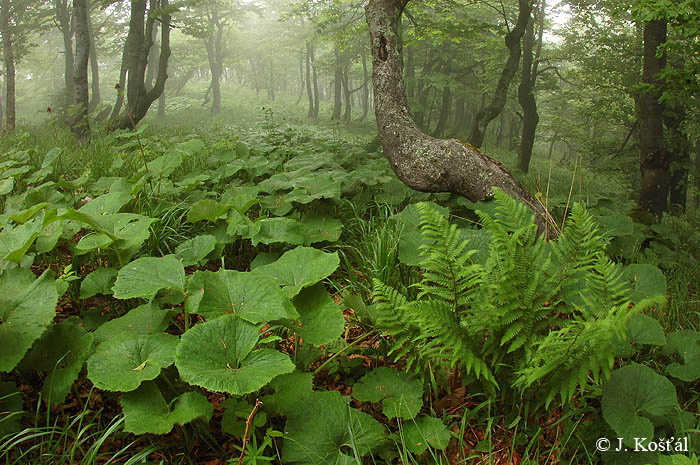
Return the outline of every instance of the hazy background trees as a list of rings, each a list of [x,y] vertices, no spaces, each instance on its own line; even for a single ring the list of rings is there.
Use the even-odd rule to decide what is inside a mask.
[[[696,2],[685,0],[672,3],[650,0],[571,0],[559,3],[542,0],[469,1],[465,0],[414,0],[409,2],[401,22],[405,88],[413,119],[421,130],[437,137],[456,137],[484,150],[507,150],[517,154],[516,167],[527,173],[532,155],[592,169],[616,169],[639,189],[636,195],[641,208],[657,219],[663,211],[697,205],[700,130],[697,101],[700,70],[697,35],[700,25]],[[216,118],[236,120],[238,105],[263,106],[290,120],[332,121],[338,125],[366,125],[368,136],[373,137],[372,63],[363,1],[344,0],[129,0],[0,0],[0,35],[2,39],[2,128],[51,122],[71,127],[132,128],[151,111],[153,116],[206,111]],[[79,110],[87,100],[88,119]],[[88,133],[76,130],[76,137],[85,139]]]

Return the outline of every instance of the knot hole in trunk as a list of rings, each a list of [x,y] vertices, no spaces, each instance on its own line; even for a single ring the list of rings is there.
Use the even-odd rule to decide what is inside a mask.
[[[385,35],[380,35],[379,44],[378,58],[383,62],[386,62],[388,58],[387,46],[387,42],[384,36]]]

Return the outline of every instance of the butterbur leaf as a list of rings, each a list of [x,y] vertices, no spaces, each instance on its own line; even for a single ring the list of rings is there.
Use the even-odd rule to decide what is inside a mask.
[[[282,460],[284,464],[313,465],[348,464],[356,463],[352,455],[355,451],[360,456],[368,455],[381,445],[387,434],[386,429],[370,415],[349,407],[336,390],[327,392],[315,392],[297,403],[297,408],[289,413],[285,427],[285,437]]]
[[[335,271],[339,264],[339,258],[337,252],[330,254],[313,248],[303,247],[299,247],[287,252],[276,262],[257,268],[254,273],[269,276],[282,288],[285,295],[291,298],[298,294],[302,288],[312,286],[327,277]]]
[[[321,242],[336,242],[340,237],[343,226],[339,220],[328,216],[307,215],[302,218],[301,223],[304,228],[305,240],[304,245],[309,245]]]
[[[53,280],[49,278],[48,269],[36,280],[31,270],[17,269],[7,270],[0,276],[0,338],[2,349],[0,353],[0,371],[11,371],[19,362],[32,345],[47,329],[55,316],[58,297],[57,289]]]
[[[659,296],[665,296],[667,289],[666,279],[662,272],[657,267],[647,264],[634,264],[626,266],[623,273],[623,278],[630,282],[632,286],[629,299],[636,303],[644,299]]]
[[[602,397],[602,410],[604,418],[607,422],[628,447],[634,447],[634,438],[654,438],[654,418],[669,418],[678,407],[675,389],[672,383],[665,377],[656,373],[651,369],[643,365],[631,364],[613,371],[609,380],[604,387]]]
[[[93,199],[79,209],[80,212],[91,215],[101,215],[118,213],[124,206],[132,200],[132,198],[130,194],[126,192],[110,192]]]
[[[216,245],[216,240],[214,236],[210,235],[199,235],[182,243],[176,248],[175,253],[176,257],[179,258],[184,266],[198,265],[209,253],[213,251]]]
[[[229,393],[235,395],[241,395],[259,390],[276,376],[293,371],[294,366],[289,357],[275,350],[267,349],[253,350],[258,340],[260,326],[249,323],[234,315],[229,315],[194,326],[182,336],[176,352],[176,365],[183,380],[210,390]]]
[[[284,297],[275,283],[268,278],[250,273],[222,269],[217,272],[203,271],[196,272],[188,281],[188,301],[192,298],[194,302],[188,302],[188,311],[197,313],[209,320],[228,314],[236,315],[253,323],[265,322],[285,318],[295,319],[299,316],[287,298]],[[204,290],[200,300],[199,290]]]
[[[389,418],[395,418],[410,419],[416,416],[422,406],[422,384],[420,380],[391,368],[387,367],[379,367],[361,378],[353,387],[353,397],[359,401],[382,402],[382,412]]]
[[[74,316],[56,325],[49,328],[34,345],[21,364],[22,369],[34,369],[49,372],[49,376],[44,380],[42,391],[42,398],[51,404],[63,403],[73,383],[79,374],[92,346],[93,336],[80,326]]]
[[[204,199],[195,203],[190,209],[187,215],[187,221],[193,223],[205,220],[211,221],[213,222],[220,218],[224,217],[229,208],[228,206],[223,205],[212,199]]]
[[[139,336],[153,335],[161,333],[167,328],[172,313],[162,309],[153,302],[151,302],[132,309],[122,316],[103,323],[93,334],[96,343],[100,343],[112,338],[121,336],[131,338],[135,338]]]
[[[81,283],[80,292],[80,299],[86,299],[94,296],[98,294],[108,295],[112,294],[112,290],[118,274],[118,270],[111,268],[99,268],[86,276]]]
[[[450,432],[440,419],[430,416],[421,416],[412,421],[403,422],[403,440],[409,450],[417,454],[421,454],[426,451],[427,447],[430,446],[435,449],[444,450],[447,446],[451,437]]]
[[[635,314],[630,319],[627,326],[628,339],[631,343],[638,344],[643,344],[664,345],[666,342],[666,338],[662,327],[659,322],[655,319],[646,315],[640,314]]]
[[[294,304],[299,314],[299,323],[288,326],[307,342],[317,346],[333,342],[343,333],[345,322],[341,309],[333,300],[322,284],[318,284],[312,287],[304,289],[294,299]]]
[[[135,389],[144,381],[155,379],[160,373],[162,369],[172,364],[175,359],[175,349],[178,343],[178,337],[170,334],[157,334],[134,337],[120,335],[109,339],[98,346],[96,352],[88,361],[88,376],[95,386],[101,389],[113,391],[131,391]]]
[[[21,429],[21,419],[23,411],[23,404],[21,394],[17,390],[14,382],[0,382],[0,438],[8,434],[15,433]]]
[[[168,434],[176,424],[186,424],[198,418],[210,419],[213,412],[213,407],[206,397],[196,392],[188,392],[181,395],[172,402],[169,407],[156,383],[152,381],[147,381],[136,390],[121,395],[121,403],[125,419],[124,431],[139,434],[151,433],[156,434]]]
[[[667,335],[668,343],[664,348],[664,352],[669,353],[677,352],[684,363],[671,362],[666,368],[666,372],[675,378],[688,382],[694,381],[700,377],[700,333],[690,330],[682,330]]]
[[[244,238],[250,238],[254,247],[261,243],[265,244],[284,243],[294,245],[299,245],[303,244],[305,240],[304,233],[304,228],[300,222],[294,219],[288,218],[265,218],[254,223],[240,230]]]
[[[114,297],[120,299],[126,299],[139,297],[149,299],[155,296],[157,292],[163,289],[168,289],[184,291],[185,279],[184,268],[181,261],[173,255],[161,257],[143,257],[135,260],[122,268],[119,272],[114,287]]]
[[[275,390],[274,394],[269,395],[262,397],[263,407],[266,411],[273,413],[280,413],[286,415],[298,408],[298,404],[307,397],[313,395],[313,374],[308,372],[302,372],[297,370],[291,373],[282,375],[275,378],[270,382],[270,386]]]
[[[4,195],[8,194],[13,191],[14,185],[14,178],[8,178],[0,180],[0,195]]]

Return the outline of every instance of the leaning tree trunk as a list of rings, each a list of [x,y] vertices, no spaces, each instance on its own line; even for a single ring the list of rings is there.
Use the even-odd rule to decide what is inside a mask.
[[[649,212],[660,222],[663,211],[667,210],[667,198],[669,190],[669,168],[671,160],[670,154],[664,143],[664,134],[663,119],[664,105],[660,102],[661,92],[661,83],[656,76],[665,68],[666,62],[665,54],[657,56],[659,47],[666,42],[667,25],[665,20],[652,20],[644,24],[643,38],[643,72],[642,81],[652,88],[644,92],[640,100],[640,158],[641,180],[640,196],[638,202],[639,207]]]
[[[305,58],[306,70],[306,88],[308,99],[308,111],[307,118],[314,118],[314,103],[312,86],[311,65],[311,57],[313,50],[311,43],[307,41],[306,46],[306,54]]]
[[[90,44],[88,26],[88,9],[87,0],[73,0],[73,6],[75,25],[76,51],[73,73],[73,102],[74,106],[71,124],[71,128],[77,140],[81,142],[90,137],[90,128],[88,120],[89,86],[88,88],[88,69],[90,50]]]
[[[149,51],[153,43],[152,32],[156,19],[151,13],[159,9],[167,10],[168,0],[151,0],[150,12],[146,16],[146,0],[132,0],[130,26],[126,43],[129,48],[126,55],[128,73],[127,98],[126,109],[113,125],[113,129],[133,129],[136,125],[146,114],[152,103],[159,98],[164,89],[167,78],[167,65],[170,54],[170,15],[165,13],[160,16],[161,28],[161,47],[156,81],[152,89],[147,90],[145,82]]]
[[[517,70],[519,65],[521,54],[520,40],[525,32],[531,13],[531,0],[519,0],[519,14],[514,28],[507,33],[505,37],[505,44],[509,51],[509,56],[499,78],[493,97],[489,105],[479,111],[474,119],[469,139],[469,143],[475,147],[480,148],[482,145],[488,124],[502,112],[506,102],[509,85]]]
[[[474,148],[455,139],[440,140],[426,135],[416,125],[411,116],[404,88],[402,72],[403,63],[401,42],[398,29],[402,13],[409,0],[370,0],[366,8],[366,17],[369,28],[373,61],[373,81],[376,118],[380,140],[390,165],[400,180],[413,189],[426,192],[451,192],[475,201],[492,198],[494,185],[527,204],[534,212],[540,231],[545,231],[547,213],[525,188],[517,182],[501,164]]]
[[[0,34],[2,38],[3,58],[5,70],[6,98],[5,96],[6,116],[6,131],[14,131],[16,124],[16,97],[15,93],[16,75],[13,48],[11,31],[9,26],[10,10],[10,0],[1,0],[0,7]]]
[[[340,59],[339,52],[336,47],[334,50],[335,61],[334,72],[334,101],[333,112],[331,118],[333,120],[339,120],[341,116],[342,108],[342,90],[343,70],[340,64]]]

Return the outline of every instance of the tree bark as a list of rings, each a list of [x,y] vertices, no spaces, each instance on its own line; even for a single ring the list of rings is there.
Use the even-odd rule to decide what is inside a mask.
[[[74,59],[73,46],[74,24],[74,17],[73,13],[69,8],[69,0],[55,0],[55,13],[56,25],[61,32],[64,46],[64,67],[65,99],[65,104],[69,105],[73,98],[74,80],[73,82]]]
[[[361,98],[363,114],[359,121],[364,121],[367,117],[369,110],[369,85],[368,87],[369,76],[367,66],[367,61],[364,52],[361,56],[362,60],[363,71],[364,83],[362,90],[362,100]]]
[[[350,79],[349,75],[350,71],[350,65],[348,64],[343,67],[342,74],[342,85],[343,93],[345,104],[345,111],[343,115],[343,120],[348,123],[351,121],[352,101],[352,92],[350,88]]]
[[[73,74],[73,96],[74,112],[71,123],[71,128],[78,142],[82,142],[90,137],[90,128],[88,118],[89,90],[88,81],[88,69],[90,50],[90,43],[88,27],[88,9],[87,0],[73,0],[73,8],[75,29],[76,47],[76,51]]]
[[[170,53],[170,15],[164,13],[160,16],[161,28],[161,37],[160,52],[157,79],[152,89],[146,90],[145,82],[149,51],[153,43],[152,32],[156,18],[149,13],[159,9],[167,8],[169,0],[151,0],[148,16],[146,12],[146,0],[132,0],[130,26],[126,44],[127,49],[125,52],[128,72],[127,103],[125,110],[112,127],[116,129],[133,129],[136,125],[146,114],[151,105],[163,92],[167,78],[167,66]]]
[[[94,36],[94,32],[90,13],[88,10],[88,31],[90,46],[90,51],[89,55],[91,75],[91,86],[92,94],[89,102],[88,109],[89,112],[94,112],[101,101],[100,83],[99,76],[99,62],[98,62]]]
[[[210,66],[211,81],[210,86],[212,93],[212,97],[211,114],[219,114],[221,110],[221,86],[220,82],[223,71],[223,39],[224,25],[220,19],[217,5],[213,2],[211,11],[209,14],[209,25],[210,29],[205,40],[208,61]]]
[[[469,143],[475,147],[481,148],[487,128],[490,122],[494,119],[502,112],[506,102],[509,85],[517,70],[519,65],[521,54],[521,50],[520,41],[527,27],[531,13],[531,0],[519,0],[519,14],[514,28],[507,33],[505,37],[505,44],[509,51],[509,56],[499,78],[493,97],[489,105],[479,111],[474,119],[469,139]]]
[[[317,68],[315,63],[315,59],[314,54],[312,48],[311,63],[312,70],[313,92],[313,114],[312,118],[317,119],[319,114],[319,110],[320,102],[318,81]]]
[[[451,107],[451,101],[452,99],[449,84],[447,84],[443,87],[441,108],[439,118],[433,136],[439,138],[443,136],[446,129]],[[449,64],[445,65],[444,73],[447,75],[450,73]]]
[[[340,64],[340,59],[339,52],[336,47],[334,50],[335,59],[334,72],[334,101],[333,112],[331,118],[333,120],[339,120],[341,116],[342,106],[342,90],[343,70]]]
[[[11,30],[9,26],[9,21],[11,14],[10,0],[1,0],[0,5],[0,35],[2,35],[3,57],[5,72],[6,95],[5,99],[6,113],[6,131],[14,131],[16,124],[16,97],[15,93],[16,77],[15,65]]]
[[[306,87],[308,99],[308,109],[307,118],[314,118],[314,96],[312,88],[311,63],[311,57],[313,53],[313,47],[311,43],[307,41],[306,46]]]
[[[640,196],[638,202],[639,207],[649,212],[660,222],[663,213],[668,208],[667,199],[670,184],[669,169],[671,160],[670,153],[666,148],[664,142],[663,111],[665,106],[659,101],[661,94],[661,83],[657,76],[666,67],[666,58],[664,54],[657,56],[658,49],[666,40],[667,25],[665,20],[651,20],[644,25],[643,38],[643,68],[642,79],[643,83],[650,85],[653,90],[649,90],[642,95],[640,101],[640,158],[641,180]]]
[[[451,192],[475,201],[492,198],[494,186],[524,202],[535,212],[535,218],[541,232],[546,230],[546,212],[525,188],[519,184],[501,164],[474,148],[455,139],[442,140],[428,136],[417,127],[411,116],[404,88],[402,71],[403,61],[399,26],[401,15],[408,0],[370,0],[366,8],[366,18],[369,28],[373,61],[373,81],[376,118],[380,140],[390,165],[400,180],[413,189],[426,192]]]
[[[299,68],[300,74],[300,89],[298,97],[296,102],[295,105],[298,105],[300,103],[303,96],[304,91],[305,87],[304,68],[304,61],[303,52],[301,56],[300,54]]]
[[[544,0],[542,0],[538,10],[540,25],[538,51],[533,57],[533,51],[535,44],[534,17],[529,21],[523,38],[523,58],[521,82],[518,89],[518,100],[523,111],[522,126],[522,133],[517,160],[517,168],[526,173],[528,172],[539,118],[534,92],[537,76],[538,57],[542,39],[543,30]]]

